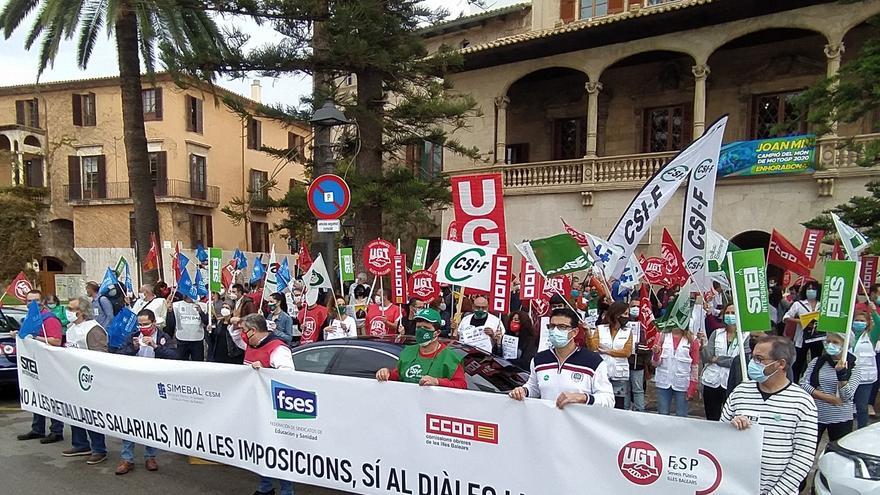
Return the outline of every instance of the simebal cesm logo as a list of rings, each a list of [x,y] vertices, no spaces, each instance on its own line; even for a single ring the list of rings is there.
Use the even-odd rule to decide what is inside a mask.
[[[315,419],[317,416],[317,395],[313,392],[301,390],[273,380],[271,383],[271,388],[273,399],[273,405],[278,419]]]
[[[452,258],[445,268],[445,275],[448,280],[455,282],[461,282],[481,273],[485,270],[490,267],[491,260],[486,260],[486,251],[480,248],[475,247],[464,250]]]

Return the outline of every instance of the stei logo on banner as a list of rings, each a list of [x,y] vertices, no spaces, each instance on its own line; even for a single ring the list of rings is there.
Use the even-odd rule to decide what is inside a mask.
[[[94,376],[89,367],[85,365],[80,367],[78,373],[78,379],[80,388],[84,391],[89,391],[92,387],[94,380]]]
[[[273,399],[273,406],[276,412],[277,419],[313,419],[317,418],[318,408],[317,395],[313,392],[298,389],[293,387],[273,380],[271,383],[271,387]]]
[[[24,356],[19,356],[19,370],[24,374],[36,380],[39,380],[39,376],[37,364],[35,360],[28,358]]]

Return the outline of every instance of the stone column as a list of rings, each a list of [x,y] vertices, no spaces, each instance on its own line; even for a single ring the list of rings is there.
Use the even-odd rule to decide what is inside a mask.
[[[506,161],[506,131],[507,109],[510,101],[508,97],[504,96],[499,96],[495,98],[496,114],[496,131],[495,154],[495,164],[504,164]]]
[[[838,73],[841,63],[842,56],[845,50],[844,42],[831,42],[825,45],[824,52],[827,58],[827,68],[826,75],[830,78],[836,76]],[[830,131],[828,135],[833,136],[837,136],[838,124],[836,121],[830,123]]]
[[[703,64],[697,64],[692,67],[692,72],[695,78],[695,82],[693,108],[693,139],[696,140],[702,135],[705,129],[706,111],[706,81],[710,73],[709,65]]]
[[[585,158],[597,158],[597,139],[598,117],[598,101],[599,93],[603,87],[602,83],[598,81],[590,81],[585,84],[585,88],[588,95],[588,102],[586,126],[586,153]]]

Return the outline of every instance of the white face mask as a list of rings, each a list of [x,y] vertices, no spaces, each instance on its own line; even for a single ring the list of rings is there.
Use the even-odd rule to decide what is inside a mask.
[[[223,307],[225,308],[221,308],[220,312],[221,316],[226,317],[230,316],[232,313],[231,309],[227,308]]]
[[[238,299],[238,295],[235,293],[230,293],[229,295],[229,299],[234,301]]]
[[[439,305],[440,312],[441,311],[445,311],[447,308],[447,306],[445,302],[441,302]]]
[[[68,321],[72,322],[76,320],[77,320],[78,317],[76,312],[69,310],[65,310],[66,317]]]
[[[380,305],[382,305],[382,296],[377,295],[377,296],[374,297],[374,300],[375,304]]]

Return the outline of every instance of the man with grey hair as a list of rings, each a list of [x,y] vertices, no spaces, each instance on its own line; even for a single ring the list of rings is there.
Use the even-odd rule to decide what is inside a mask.
[[[809,473],[815,457],[817,438],[817,409],[812,397],[789,379],[787,371],[794,362],[796,354],[792,340],[779,336],[765,336],[756,344],[747,370],[750,380],[739,385],[731,392],[723,408],[721,421],[731,423],[737,430],[746,430],[753,424],[763,425],[764,431],[761,458],[760,495],[792,495],[800,493],[800,486]]]
[[[106,330],[94,319],[91,299],[87,297],[80,297],[69,301],[67,308],[68,313],[76,318],[70,318],[71,324],[66,333],[66,347],[102,352],[108,352],[108,342]],[[89,456],[85,462],[90,465],[99,464],[107,459],[107,451],[103,434],[71,425],[72,448],[61,452],[64,457]]]
[[[133,306],[132,311],[137,314],[144,309],[152,311],[155,316],[155,324],[158,329],[163,330],[165,329],[168,310],[168,305],[166,299],[155,296],[155,287],[151,284],[144,284],[140,289],[140,296]]]
[[[368,278],[366,273],[361,272],[356,275],[356,280],[350,285],[348,293],[348,302],[351,303],[354,299],[354,292],[357,286],[364,286],[369,294],[370,289],[367,283]]]

